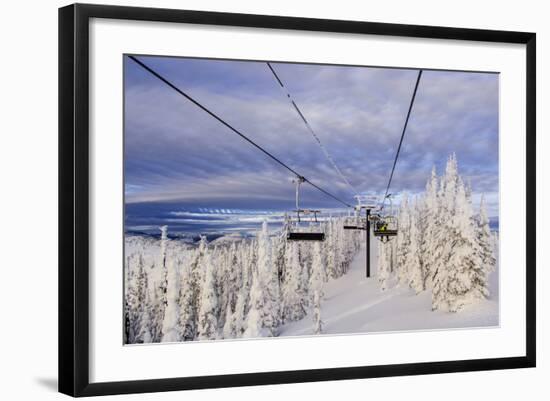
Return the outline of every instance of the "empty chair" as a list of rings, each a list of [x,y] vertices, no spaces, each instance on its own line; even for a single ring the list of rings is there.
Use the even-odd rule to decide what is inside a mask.
[[[306,180],[302,177],[298,177],[294,182],[296,185],[296,208],[293,212],[296,216],[294,220],[291,220],[291,223],[287,233],[287,239],[293,241],[324,241],[325,237],[324,228],[318,220],[317,215],[321,213],[320,210],[308,209],[301,209],[299,206],[299,191],[300,185]]]

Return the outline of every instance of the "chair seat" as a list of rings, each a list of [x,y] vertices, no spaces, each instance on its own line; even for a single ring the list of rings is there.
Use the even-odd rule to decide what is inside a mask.
[[[325,233],[311,232],[291,232],[287,234],[287,240],[304,241],[324,241],[325,237]]]
[[[365,230],[365,227],[363,226],[346,225],[345,225],[344,226],[343,228],[347,230]]]
[[[377,236],[396,236],[397,234],[397,230],[374,230],[374,235]]]

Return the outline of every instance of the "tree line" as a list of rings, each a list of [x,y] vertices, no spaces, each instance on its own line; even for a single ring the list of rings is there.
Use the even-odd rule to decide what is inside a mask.
[[[322,332],[321,301],[323,294],[323,283],[346,273],[355,254],[360,249],[361,233],[344,230],[344,217],[333,217],[322,223],[326,241],[302,242],[289,241],[285,238],[291,224],[287,218],[281,230],[271,234],[265,221],[255,238],[230,243],[208,244],[204,236],[196,247],[168,239],[166,226],[161,227],[162,234],[160,240],[135,236],[126,238],[127,257],[125,263],[125,343],[173,342],[268,336],[277,336],[282,325],[311,315],[316,334]]]
[[[434,167],[427,183],[425,192],[411,199],[405,194],[402,198],[399,210],[399,228],[396,241],[379,243],[378,280],[383,291],[393,282],[408,286],[418,293],[431,289],[433,310],[456,312],[477,301],[489,297],[488,280],[489,274],[496,269],[495,251],[496,247],[496,236],[491,232],[484,198],[482,195],[478,215],[473,212],[471,190],[458,173],[458,166],[455,154],[449,156],[444,174],[439,178]]]

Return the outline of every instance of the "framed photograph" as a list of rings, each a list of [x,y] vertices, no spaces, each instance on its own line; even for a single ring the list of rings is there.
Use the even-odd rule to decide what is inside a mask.
[[[535,81],[535,33],[160,9],[77,4],[59,9],[59,391],[74,396],[84,396],[534,367],[535,363]]]

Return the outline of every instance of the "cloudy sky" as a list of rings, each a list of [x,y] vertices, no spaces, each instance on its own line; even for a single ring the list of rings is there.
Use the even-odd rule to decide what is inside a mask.
[[[294,192],[291,174],[131,60],[125,57],[125,192],[127,204],[179,204],[179,211],[200,209],[277,210],[292,209]],[[416,70],[271,63],[324,145],[351,184],[364,194],[382,195],[385,189],[418,73]],[[470,181],[476,199],[484,192],[489,202],[491,216],[498,215],[498,74],[431,71],[424,70],[390,192],[397,193],[422,191],[433,165],[441,173],[449,153],[456,152],[461,174]],[[233,61],[148,57],[142,55],[139,59],[311,181],[352,204],[353,193],[329,163],[264,62]],[[304,184],[302,207],[335,208],[341,206],[332,199]]]

